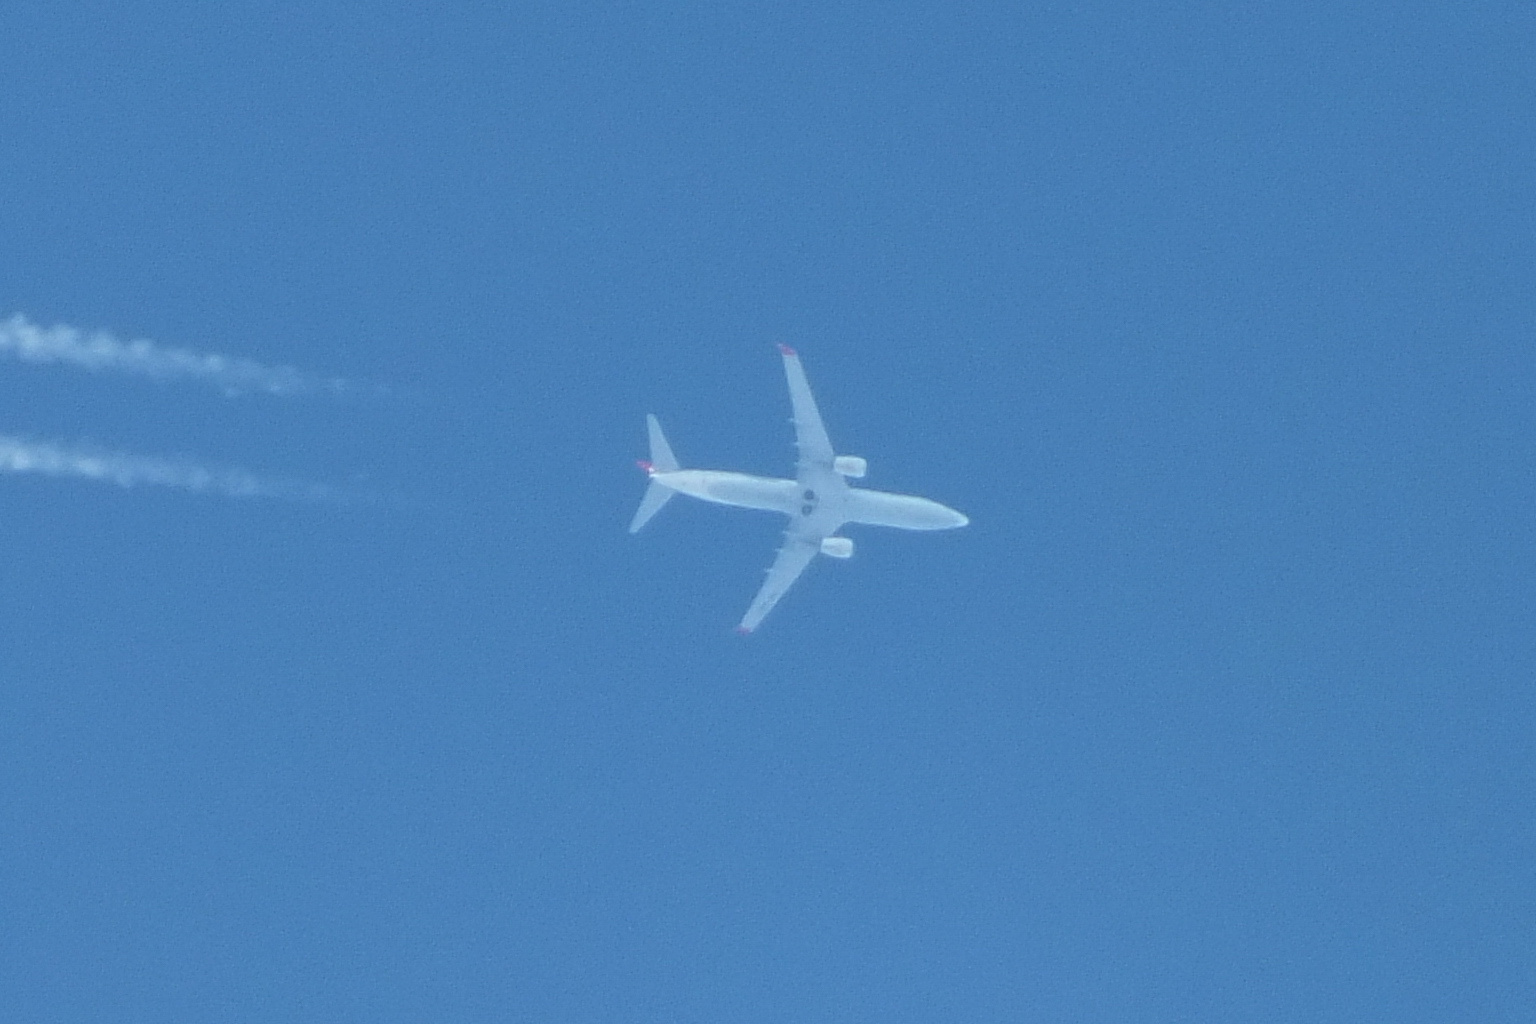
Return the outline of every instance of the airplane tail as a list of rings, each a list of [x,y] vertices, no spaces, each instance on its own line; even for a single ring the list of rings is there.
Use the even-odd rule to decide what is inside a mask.
[[[681,468],[667,441],[655,416],[647,415],[647,422],[651,460],[641,465],[650,474],[675,471]],[[640,505],[629,527],[631,535],[637,532],[658,513],[676,492],[651,479]]]

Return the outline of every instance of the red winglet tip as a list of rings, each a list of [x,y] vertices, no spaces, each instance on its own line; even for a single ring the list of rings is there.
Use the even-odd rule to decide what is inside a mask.
[[[637,460],[636,465],[650,475],[654,473],[654,466],[650,461],[644,460]]]
[[[749,635],[753,632],[750,628],[743,626],[737,626],[735,632],[739,635],[744,636]]]
[[[777,347],[781,354],[785,356],[797,356],[797,353],[795,349],[783,343],[779,343]]]

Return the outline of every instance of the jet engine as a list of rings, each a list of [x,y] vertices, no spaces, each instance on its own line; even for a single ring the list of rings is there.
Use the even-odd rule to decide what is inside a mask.
[[[853,556],[854,544],[852,540],[846,537],[825,537],[821,542],[820,549],[822,554],[839,559],[847,559]]]
[[[864,477],[867,470],[867,461],[860,457],[843,455],[835,458],[833,464],[834,470],[842,476],[855,479]]]

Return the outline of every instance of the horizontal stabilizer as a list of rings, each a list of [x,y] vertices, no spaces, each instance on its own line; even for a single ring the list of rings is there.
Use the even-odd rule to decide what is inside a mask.
[[[650,461],[655,472],[673,472],[681,468],[662,432],[659,422],[655,416],[648,414],[647,422],[650,450]]]
[[[676,492],[652,480],[628,529],[631,534],[637,533],[646,523],[658,513]]]
[[[650,474],[674,472],[681,468],[662,431],[658,419],[653,415],[647,414],[647,424],[650,454],[650,460],[640,464]],[[638,532],[650,519],[654,517],[676,492],[652,480],[628,529],[631,534]]]

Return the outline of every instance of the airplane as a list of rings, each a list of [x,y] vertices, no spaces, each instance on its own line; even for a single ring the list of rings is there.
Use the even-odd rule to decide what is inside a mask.
[[[648,487],[628,530],[632,535],[646,525],[674,495],[681,493],[716,504],[778,512],[789,517],[790,525],[764,582],[737,628],[738,634],[751,634],[818,554],[839,559],[852,557],[854,541],[836,534],[844,524],[878,525],[909,530],[936,530],[963,527],[970,521],[964,514],[929,499],[850,486],[847,480],[865,477],[867,460],[856,456],[836,455],[826,432],[796,350],[782,343],[779,347],[789,386],[798,455],[795,479],[768,478],[727,471],[682,469],[653,414],[647,416],[650,458],[636,463],[649,475]]]

